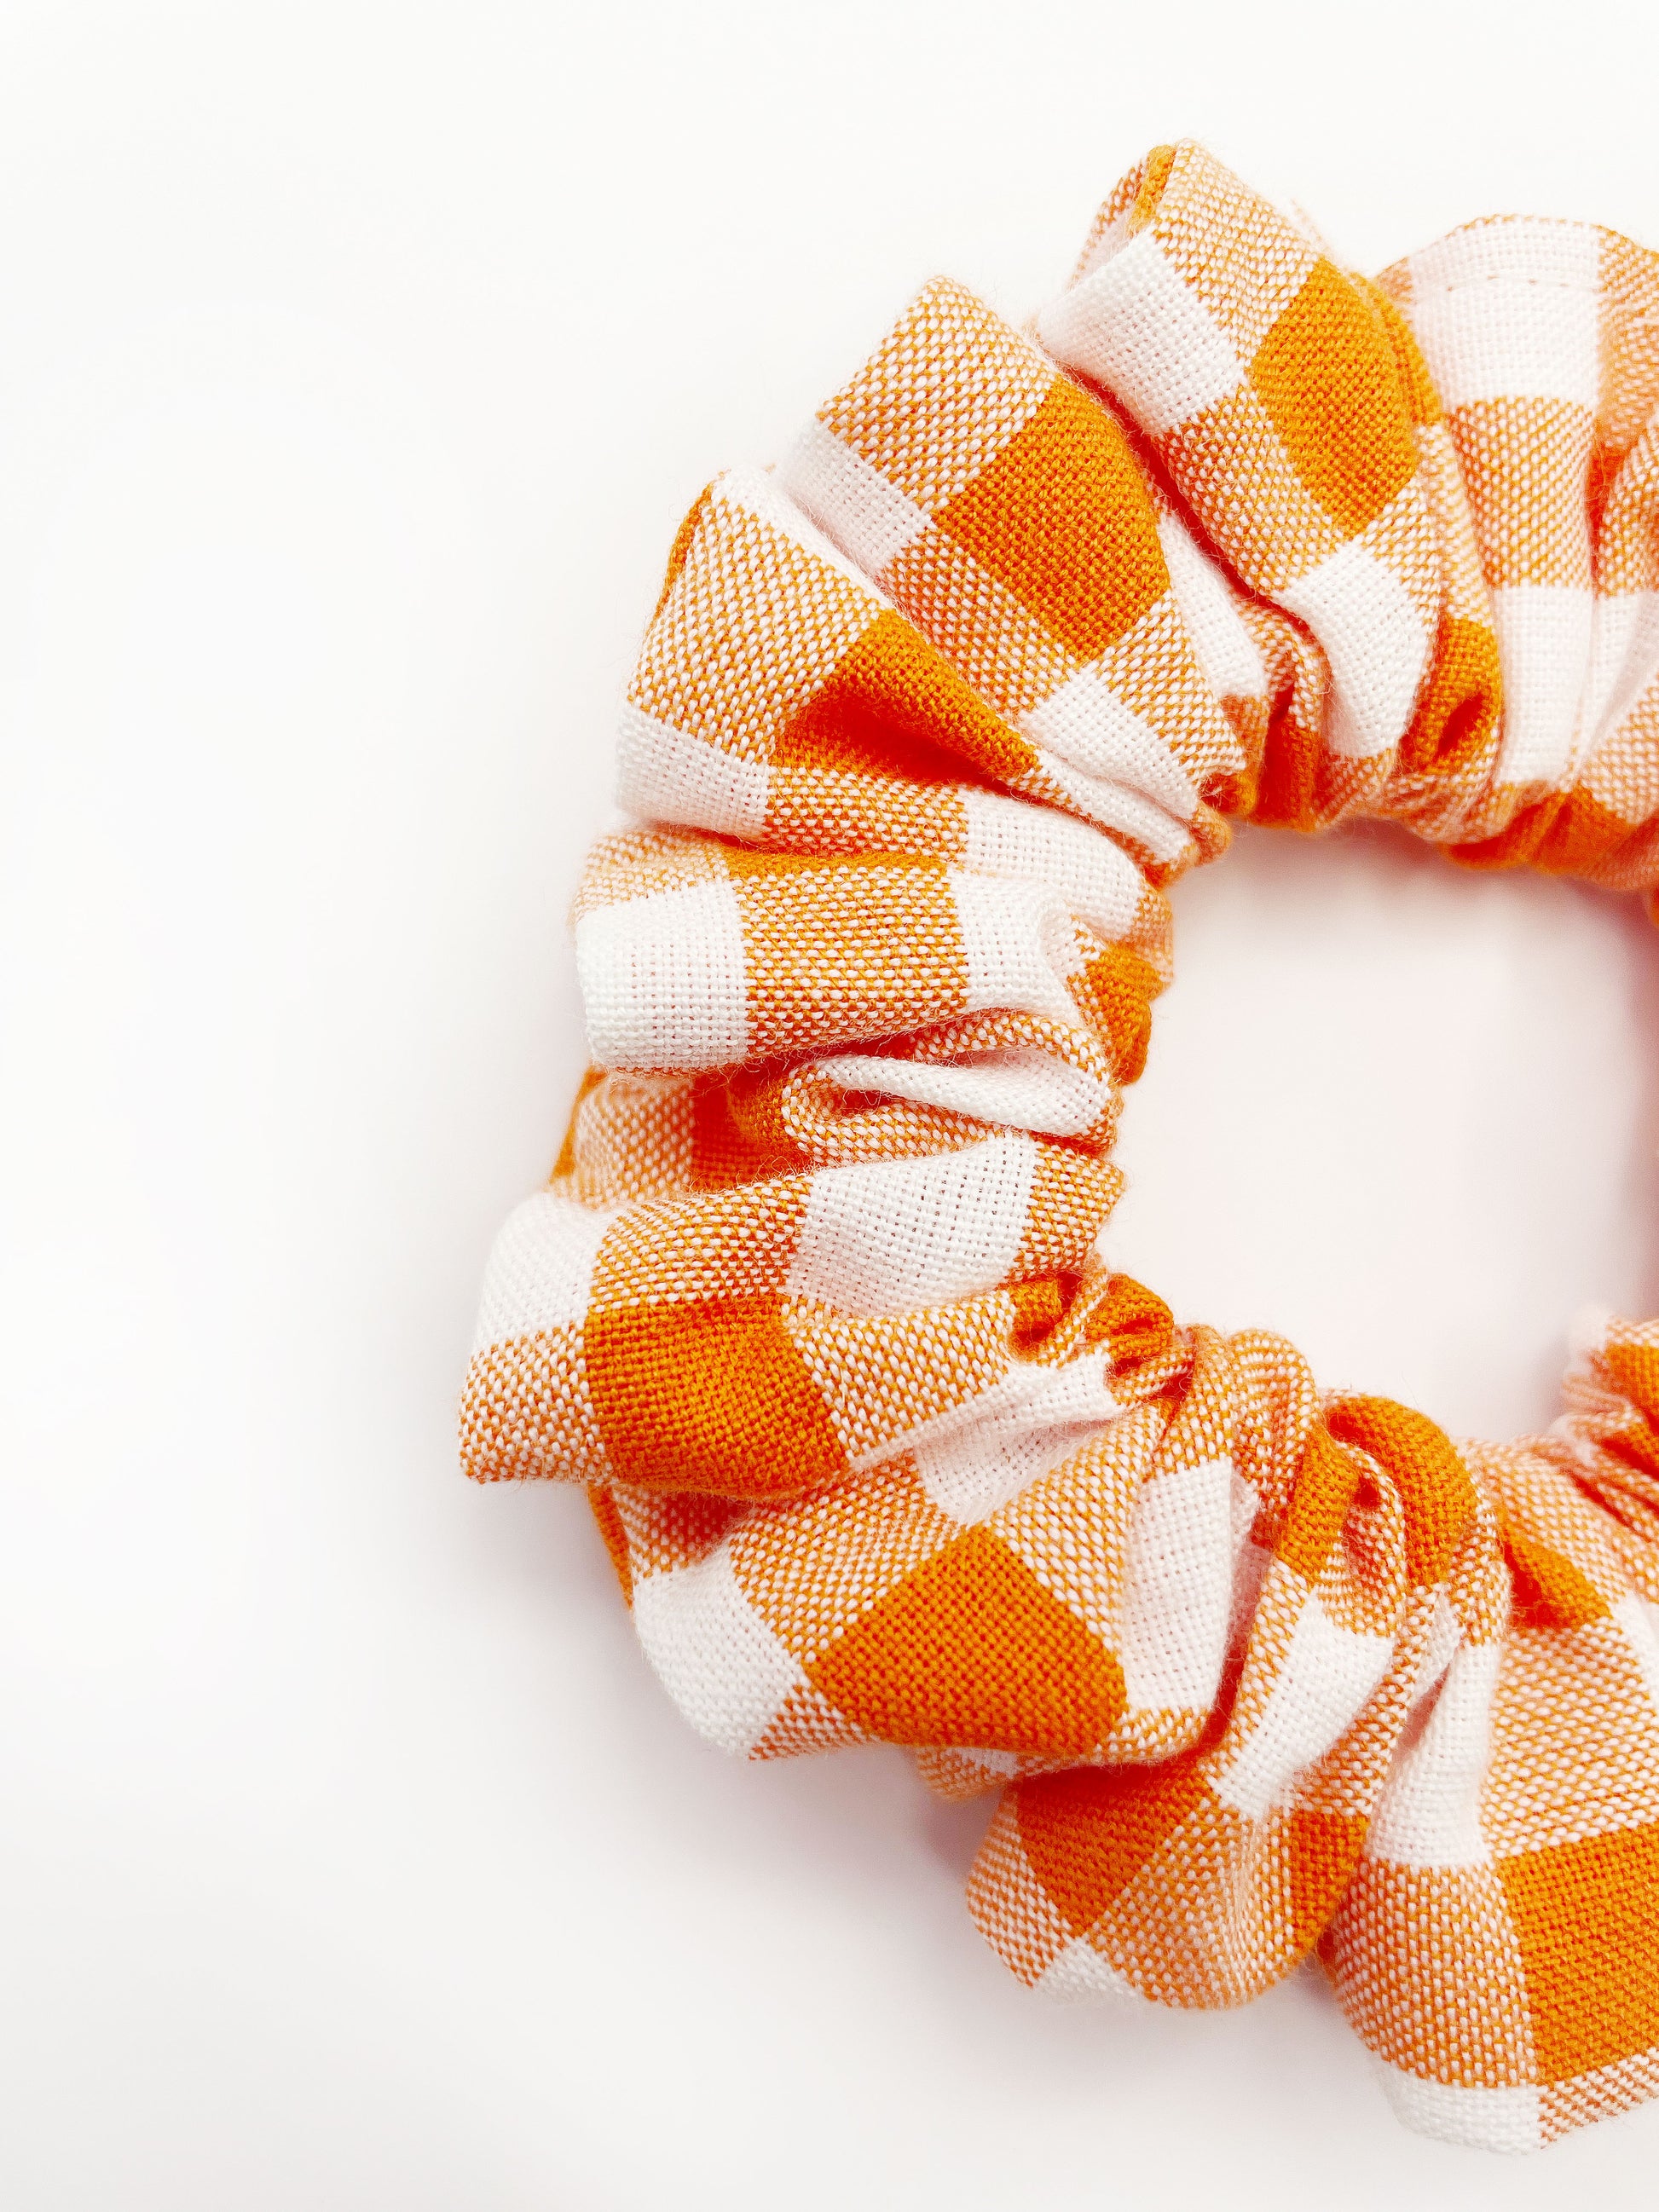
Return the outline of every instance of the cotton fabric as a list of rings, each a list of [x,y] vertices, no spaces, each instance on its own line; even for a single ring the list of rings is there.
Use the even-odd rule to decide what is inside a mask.
[[[1106,202],[1068,288],[1020,331],[955,283],[930,283],[775,469],[721,477],[682,526],[622,713],[622,798],[641,825],[600,842],[575,903],[575,945],[593,1060],[551,1182],[512,1215],[491,1256],[460,1423],[469,1473],[586,1483],[652,1665],[690,1722],[715,1744],[761,1759],[878,1739],[906,1747],[935,1790],[996,1796],[969,1898],[983,1934],[1022,1980],[1052,1994],[1234,2004],[1316,1956],[1408,2124],[1457,2142],[1529,2148],[1659,2089],[1659,1322],[1597,1323],[1577,1348],[1555,1428],[1507,1445],[1461,1441],[1388,1400],[1326,1395],[1284,1340],[1185,1325],[1095,1250],[1122,1180],[1109,1158],[1122,1087],[1139,1073],[1170,955],[1170,881],[1224,852],[1234,818],[1317,831],[1359,815],[1396,821],[1470,866],[1528,866],[1650,896],[1659,876],[1659,262],[1609,231],[1527,218],[1475,222],[1369,282],[1190,143],[1156,149]]]

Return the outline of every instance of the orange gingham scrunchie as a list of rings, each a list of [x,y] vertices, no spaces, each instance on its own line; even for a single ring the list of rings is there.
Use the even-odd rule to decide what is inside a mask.
[[[1121,1092],[1143,1064],[1151,1001],[1170,975],[1169,880],[1224,848],[1230,817],[1316,830],[1359,814],[1398,821],[1473,866],[1528,866],[1650,894],[1659,873],[1659,260],[1614,234],[1570,222],[1479,222],[1367,282],[1190,143],[1154,151],[1104,205],[1070,286],[1021,333],[954,283],[930,283],[776,468],[717,479],[682,526],[623,711],[622,797],[645,825],[599,844],[574,909],[593,1066],[550,1185],[514,1212],[493,1251],[461,1419],[470,1472],[586,1483],[652,1664],[692,1723],[716,1744],[761,1759],[878,1739],[906,1747],[938,1790],[1001,1793],[969,1886],[978,1924],[1018,1977],[1046,1990],[1215,2007],[1249,1999],[1315,1952],[1409,2124],[1459,2142],[1529,2148],[1659,2090],[1659,1323],[1607,1323],[1580,1347],[1554,1429],[1508,1445],[1461,1442],[1390,1401],[1325,1395],[1283,1339],[1188,1327],[1094,1251],[1121,1181],[1109,1158]]]

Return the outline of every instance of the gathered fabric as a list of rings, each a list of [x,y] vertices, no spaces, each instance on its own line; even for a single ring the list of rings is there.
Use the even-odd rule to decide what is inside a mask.
[[[1327,1395],[1284,1339],[1186,1325],[1096,1249],[1122,1180],[1110,1157],[1122,1088],[1139,1073],[1170,957],[1170,880],[1224,853],[1234,818],[1315,832],[1358,816],[1395,821],[1472,866],[1531,866],[1651,899],[1659,870],[1659,259],[1613,233],[1574,222],[1501,218],[1468,225],[1370,282],[1191,143],[1155,150],[1105,203],[1069,286],[1022,331],[954,282],[929,283],[776,466],[718,478],[681,526],[621,715],[621,797],[640,825],[600,842],[580,888],[574,929],[592,1060],[551,1181],[512,1214],[490,1258],[460,1426],[470,1474],[585,1483],[653,1668],[706,1738],[756,1759],[885,1741],[946,1796],[997,1793],[969,1892],[977,1924],[1018,1977],[1047,1992],[1212,2007],[1244,2002],[1315,1956],[1409,2124],[1457,2142],[1530,2148],[1659,2088],[1659,1321],[1586,1328],[1552,1431],[1505,1444],[1460,1441],[1389,1400]]]

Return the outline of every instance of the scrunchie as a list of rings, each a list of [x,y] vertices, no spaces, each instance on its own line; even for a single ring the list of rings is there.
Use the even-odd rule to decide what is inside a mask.
[[[1458,1442],[1399,1403],[1322,1393],[1288,1342],[1189,1326],[1095,1253],[1121,1180],[1109,1152],[1170,964],[1169,880],[1225,848],[1230,817],[1316,831],[1358,814],[1398,821],[1466,864],[1555,870],[1626,892],[1659,882],[1659,261],[1618,235],[1571,222],[1483,221],[1367,282],[1190,143],[1157,149],[1103,206],[1069,288],[1022,333],[953,282],[930,283],[776,468],[720,477],[682,526],[622,714],[622,799],[645,825],[599,843],[575,904],[575,943],[593,1059],[550,1183],[513,1214],[493,1251],[461,1419],[469,1472],[586,1483],[648,1656],[684,1713],[712,1741],[757,1759],[878,1739],[907,1747],[938,1790],[1001,1793],[969,1886],[977,1923],[1018,1978],[1048,1990],[1218,2007],[1249,1999],[1316,1952],[1408,2124],[1464,2142],[1529,2148],[1659,2089],[1659,1322],[1605,1324],[1579,1346],[1554,1429],[1508,1445]]]

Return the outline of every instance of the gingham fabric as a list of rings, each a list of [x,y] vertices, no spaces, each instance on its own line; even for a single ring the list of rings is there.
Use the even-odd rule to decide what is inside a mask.
[[[906,1747],[937,1790],[1000,1794],[969,1888],[979,1926],[1018,1978],[1045,1990],[1208,2007],[1244,2001],[1316,1955],[1408,2123],[1459,2142],[1529,2148],[1659,2087],[1659,1323],[1602,1326],[1580,1347],[1557,1429],[1507,1446],[1451,1442],[1424,1416],[1375,1397],[1326,1398],[1288,1343],[1187,1326],[1095,1251],[1121,1180],[1108,1155],[1170,962],[1169,879],[1224,849],[1229,817],[1316,830],[1358,813],[1398,819],[1466,862],[1559,869],[1627,892],[1659,882],[1659,264],[1620,237],[1571,222],[1481,222],[1368,283],[1191,143],[1156,151],[1106,203],[1070,287],[1022,333],[954,283],[930,283],[776,468],[720,478],[683,526],[622,714],[622,794],[643,826],[600,844],[578,897],[574,933],[593,1060],[550,1183],[514,1213],[492,1255],[461,1422],[470,1473],[586,1483],[653,1666],[692,1723],[717,1745],[758,1759],[878,1739]]]

